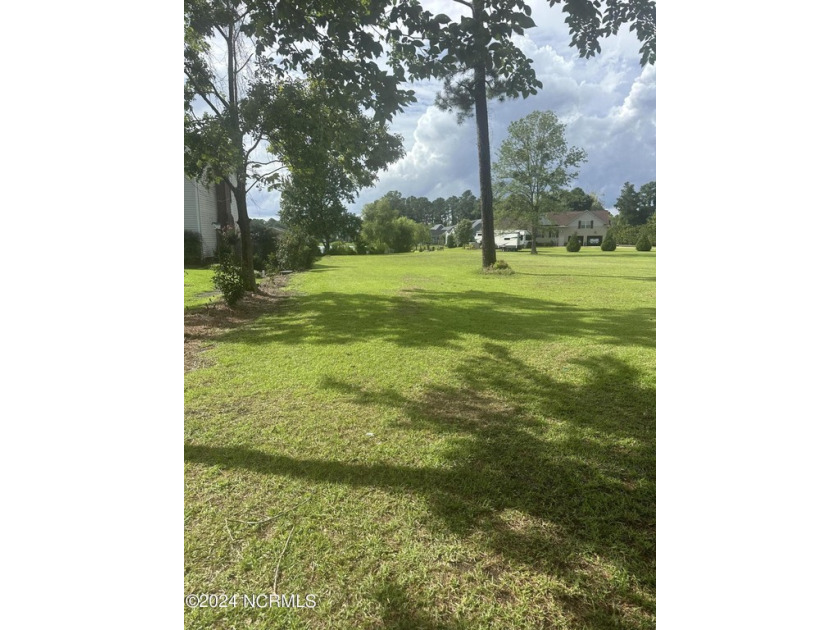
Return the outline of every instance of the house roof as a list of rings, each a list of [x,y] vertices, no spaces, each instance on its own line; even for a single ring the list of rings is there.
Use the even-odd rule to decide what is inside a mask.
[[[556,225],[562,227],[566,227],[573,224],[586,214],[591,214],[606,224],[610,224],[612,216],[607,210],[589,210],[587,211],[568,212],[558,213],[550,213],[545,215],[546,225]]]

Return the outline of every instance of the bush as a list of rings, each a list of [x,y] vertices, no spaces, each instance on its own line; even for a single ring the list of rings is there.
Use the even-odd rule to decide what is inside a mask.
[[[203,259],[202,252],[202,240],[201,235],[197,232],[188,230],[184,230],[184,265],[200,265]]]
[[[487,273],[490,273],[504,275],[510,275],[514,273],[513,269],[509,265],[506,261],[502,260],[498,260],[488,267],[483,270]]]
[[[608,233],[605,238],[601,245],[601,251],[615,251],[617,246],[616,242],[612,234]]]
[[[245,295],[245,284],[240,264],[229,254],[224,254],[214,271],[213,278],[213,284],[218,290],[222,292],[224,301],[230,306],[234,306]]]
[[[643,232],[641,236],[636,244],[636,250],[639,251],[645,251],[643,252],[651,251],[652,246],[647,234]]]
[[[239,236],[234,225],[228,225],[217,228],[218,240],[217,255],[220,262],[226,256],[232,256],[240,254],[239,247],[240,243]]]
[[[398,253],[405,253],[410,252],[415,243],[417,232],[417,223],[406,217],[398,217],[393,224],[393,230],[390,240],[386,241],[387,247]]]
[[[569,252],[579,252],[581,248],[581,237],[578,236],[576,232],[575,232],[570,236],[565,248]]]
[[[330,244],[329,255],[354,255],[358,252],[348,243],[340,242],[335,242]]]
[[[472,222],[468,219],[463,219],[456,224],[455,235],[458,246],[464,247],[470,244],[473,240],[472,229]]]
[[[455,236],[453,232],[449,232],[446,238],[446,247],[449,248],[455,248],[456,246],[456,241]]]
[[[278,240],[277,263],[281,270],[303,271],[312,268],[316,260],[321,255],[316,239],[298,228],[291,228],[283,233]]]
[[[255,270],[267,271],[269,256],[277,250],[279,231],[272,227],[268,226],[261,220],[256,220],[252,219],[250,223],[250,229],[253,258],[253,265]]]
[[[611,234],[617,244],[628,245],[633,245],[640,239],[642,226],[631,226],[622,222],[617,219],[609,230],[609,234]]]
[[[278,260],[277,252],[275,251],[268,254],[267,259],[265,263],[265,273],[268,275],[273,275],[278,274],[281,270]]]

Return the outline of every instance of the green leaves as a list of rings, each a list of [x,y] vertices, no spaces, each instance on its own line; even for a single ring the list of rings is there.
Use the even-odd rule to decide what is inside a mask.
[[[619,217],[629,225],[634,226],[643,225],[656,211],[656,181],[643,184],[638,192],[631,182],[625,182],[614,206],[619,212]]]
[[[498,153],[498,160],[494,167],[495,187],[504,213],[527,221],[535,226],[541,214],[548,210],[548,205],[578,174],[578,166],[586,161],[586,153],[581,149],[569,146],[565,139],[565,126],[559,122],[556,115],[550,111],[536,111],[523,118],[513,122],[508,128],[508,137],[503,141]]]
[[[279,182],[282,198],[281,216],[285,224],[297,226],[326,244],[343,232],[348,224],[348,214],[343,204],[353,200],[359,188],[371,185],[375,182],[377,172],[402,155],[401,138],[388,133],[385,123],[364,114],[359,103],[331,90],[325,82],[288,81],[284,84],[281,96],[284,114],[276,119],[270,137],[272,150],[280,156],[289,171]]]
[[[569,26],[572,37],[571,46],[577,47],[581,56],[588,58],[600,51],[599,39],[617,34],[622,25],[629,24],[629,30],[634,31],[642,45],[640,49],[641,59],[640,63],[654,65],[656,58],[656,0],[608,0],[604,3],[599,0],[550,0],[549,5],[561,4],[563,12],[568,13],[565,21]],[[605,11],[601,11],[602,4],[606,5]]]

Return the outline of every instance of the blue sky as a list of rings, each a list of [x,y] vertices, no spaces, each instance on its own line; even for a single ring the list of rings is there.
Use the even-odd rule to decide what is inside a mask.
[[[597,194],[605,207],[612,208],[624,182],[629,181],[637,186],[656,179],[656,68],[639,66],[639,41],[627,29],[603,41],[601,55],[586,60],[580,59],[571,46],[564,15],[557,6],[549,8],[547,0],[534,0],[531,5],[536,26],[517,39],[519,46],[531,60],[543,87],[538,95],[529,98],[490,103],[491,149],[494,154],[505,137],[508,124],[536,110],[553,110],[566,126],[566,136],[570,143],[586,150],[588,158],[574,184]],[[478,164],[474,118],[458,126],[455,114],[441,111],[432,104],[441,84],[435,80],[412,84],[418,100],[393,120],[392,131],[404,136],[405,157],[380,173],[377,185],[360,191],[356,202],[347,207],[359,214],[363,205],[377,199],[390,190],[397,190],[405,196],[448,197],[470,189],[478,196]],[[258,218],[276,217],[279,206],[279,194],[253,189],[249,197],[249,215]],[[427,0],[423,5],[434,13],[445,13],[451,17],[464,13],[468,8],[449,0]]]

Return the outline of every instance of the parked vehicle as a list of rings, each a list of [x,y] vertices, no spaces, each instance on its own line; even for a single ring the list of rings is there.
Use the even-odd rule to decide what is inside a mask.
[[[496,230],[494,233],[495,247],[504,251],[517,251],[524,248],[530,248],[531,244],[531,235],[529,231],[525,230],[516,230],[512,231],[506,230]],[[477,232],[475,237],[476,243],[482,244],[482,232]]]

